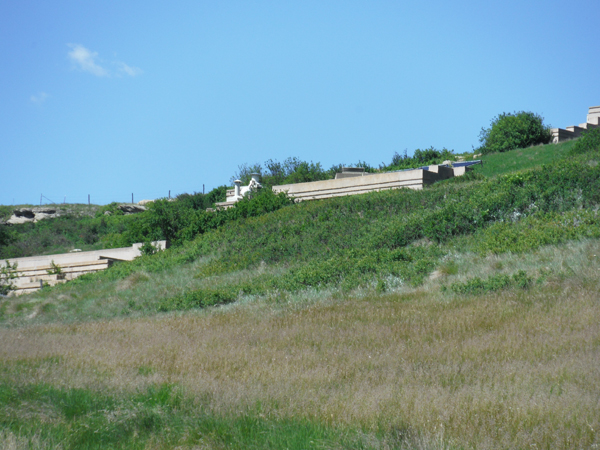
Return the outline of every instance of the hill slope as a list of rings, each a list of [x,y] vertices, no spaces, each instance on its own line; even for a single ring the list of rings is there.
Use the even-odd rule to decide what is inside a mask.
[[[106,272],[27,297],[2,300],[0,420],[5,439],[20,442],[40,441],[75,448],[83,442],[98,449],[119,434],[122,448],[175,446],[217,448],[440,448],[589,447],[600,444],[597,394],[600,384],[597,370],[600,309],[598,302],[600,258],[600,155],[594,151],[559,159],[543,167],[480,179],[476,176],[439,183],[422,191],[393,191],[286,206],[229,221],[163,253],[114,266]],[[248,210],[271,200],[260,197],[241,207]]]

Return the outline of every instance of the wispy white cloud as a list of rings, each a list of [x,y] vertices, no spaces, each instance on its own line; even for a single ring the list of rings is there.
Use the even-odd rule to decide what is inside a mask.
[[[117,62],[118,70],[120,72],[132,77],[134,77],[143,73],[143,71],[139,68],[130,66],[122,62]]]
[[[47,93],[43,92],[38,93],[40,94],[30,96],[30,100],[31,102],[36,104],[40,104],[46,101],[47,98],[49,97]]]
[[[74,65],[81,70],[100,77],[108,77],[114,75],[118,76],[124,74],[133,77],[144,72],[139,68],[131,66],[121,61],[105,61],[98,57],[98,53],[92,51],[80,44],[67,44],[72,50],[68,52],[68,56]],[[113,70],[109,70],[106,66],[113,66]]]
[[[72,50],[67,54],[71,60],[80,70],[88,72],[100,77],[109,75],[108,71],[100,65],[97,61],[98,56],[97,52],[93,52],[81,45],[77,44],[68,44]]]

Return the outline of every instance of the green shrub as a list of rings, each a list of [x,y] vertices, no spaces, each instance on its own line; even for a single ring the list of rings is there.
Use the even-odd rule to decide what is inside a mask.
[[[393,156],[390,165],[380,165],[380,171],[387,171],[400,170],[432,165],[436,164],[440,164],[447,160],[450,161],[455,161],[457,158],[453,151],[445,148],[438,150],[433,147],[424,150],[418,149],[414,151],[413,156],[409,157],[405,149],[404,155],[400,155],[397,151]]]
[[[13,282],[14,279],[17,278],[17,263],[12,264],[7,260],[6,265],[0,266],[0,295],[7,295],[10,291],[14,289]]]
[[[596,152],[600,151],[600,128],[594,128],[596,129],[589,130],[583,133],[579,139],[577,139],[573,147],[570,152],[571,155],[575,155],[582,154],[590,152]]]
[[[484,154],[496,152],[503,152],[519,148],[524,148],[534,145],[550,143],[552,137],[550,127],[543,124],[543,118],[535,113],[522,111],[513,113],[504,113],[500,114],[492,120],[489,128],[482,128],[479,139],[482,146],[477,150]]]
[[[587,238],[600,238],[600,216],[597,212],[586,210],[579,210],[562,213],[540,213],[529,216],[515,222],[497,222],[488,227],[478,234],[474,248],[476,252],[483,255],[491,253],[498,254],[509,252],[516,253],[521,253],[533,250],[545,245],[555,245],[571,240]]]
[[[4,224],[0,224],[0,249],[15,240],[15,236],[10,232],[9,226]]]
[[[525,271],[521,270],[511,276],[504,274],[493,275],[484,280],[478,277],[475,277],[463,283],[457,282],[451,284],[450,289],[453,293],[464,295],[479,295],[505,289],[514,288],[527,289],[533,284],[533,278],[529,277]]]
[[[264,167],[258,163],[251,165],[246,163],[238,166],[238,170],[230,180],[231,184],[238,178],[244,186],[249,183],[252,173],[258,173],[263,187],[269,188],[278,185],[291,184],[324,180],[335,178],[335,174],[341,171],[344,164],[333,165],[330,169],[326,170],[318,163],[304,161],[296,157],[291,157],[281,162],[270,159],[264,163]],[[366,172],[373,172],[376,170],[365,162],[360,161],[352,166],[364,168]]]
[[[223,185],[213,189],[206,194],[194,192],[193,194],[184,193],[177,196],[175,201],[179,202],[189,208],[197,210],[205,210],[214,206],[214,203],[226,201],[226,192],[229,187]]]
[[[183,294],[161,300],[158,306],[158,311],[163,312],[174,310],[185,310],[230,303],[236,300],[238,296],[238,292],[234,287],[230,286],[216,289],[201,289],[189,291]]]

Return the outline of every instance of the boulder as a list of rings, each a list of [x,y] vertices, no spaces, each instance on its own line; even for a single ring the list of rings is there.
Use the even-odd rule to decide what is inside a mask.
[[[19,224],[31,222],[37,222],[44,219],[50,218],[54,218],[58,217],[62,214],[54,208],[46,207],[35,207],[33,208],[22,208],[14,210],[13,214],[10,218],[6,223],[11,224]]]
[[[23,208],[15,210],[12,215],[7,222],[9,224],[21,224],[30,222],[34,222],[35,218],[35,214],[31,208]]]
[[[125,215],[140,213],[146,210],[146,207],[140,205],[132,204],[122,204],[118,206],[119,210],[123,211]]]
[[[35,215],[34,223],[44,219],[53,218],[59,217],[62,214],[53,208],[45,208],[41,207],[39,208],[33,208],[33,212]]]

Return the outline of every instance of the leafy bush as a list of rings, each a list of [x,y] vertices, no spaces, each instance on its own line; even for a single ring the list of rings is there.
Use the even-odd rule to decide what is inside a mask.
[[[127,241],[122,234],[139,219],[139,215],[116,215],[111,216],[87,217],[81,217],[66,215],[55,218],[42,220],[36,223],[27,223],[8,226],[0,225],[0,227],[6,227],[10,238],[0,243],[0,259],[21,257],[34,255],[60,253],[67,252],[74,248],[79,248],[89,250],[114,247],[127,246],[139,241]]]
[[[424,150],[418,149],[414,151],[413,156],[409,157],[405,149],[404,155],[400,155],[397,151],[393,156],[390,165],[381,164],[379,169],[382,171],[388,171],[408,169],[437,164],[441,164],[445,161],[455,161],[457,158],[453,151],[445,148],[438,150],[433,147]]]
[[[575,155],[582,154],[590,152],[596,152],[600,151],[600,128],[594,128],[596,129],[589,130],[583,133],[579,139],[577,139],[573,147],[570,152],[571,155]]]
[[[117,202],[112,202],[112,203],[105,205],[98,209],[98,210],[95,215],[95,216],[99,218],[105,215],[124,215],[124,212],[120,209],[119,208],[119,203]],[[110,214],[105,214],[108,213]]]
[[[333,165],[330,169],[326,170],[322,167],[320,163],[307,162],[295,157],[291,157],[282,162],[270,159],[265,162],[264,167],[257,163],[252,165],[246,164],[240,165],[235,175],[231,177],[231,184],[238,178],[244,186],[249,183],[252,173],[259,173],[262,185],[269,188],[278,185],[317,181],[331,179],[335,178],[335,174],[341,171],[344,164]],[[366,172],[373,172],[376,170],[365,162],[360,161],[352,166],[359,167],[364,168]]]
[[[495,223],[485,229],[478,235],[474,250],[482,255],[490,253],[499,254],[507,252],[520,253],[530,251],[545,245],[555,245],[570,240],[586,238],[600,238],[600,216],[598,212],[586,210],[579,210],[563,213],[540,213],[529,216],[515,222],[509,221]]]
[[[7,245],[15,239],[15,238],[9,229],[9,226],[4,224],[0,224],[0,248],[1,248]]]
[[[0,222],[6,220],[8,220],[11,216],[12,215],[15,208],[14,206],[4,205],[0,205]]]
[[[525,271],[521,270],[511,276],[503,274],[495,275],[491,276],[484,280],[478,277],[475,277],[463,283],[457,282],[451,284],[450,289],[453,293],[464,295],[479,295],[505,289],[514,288],[527,289],[533,282],[533,278],[529,277]],[[448,289],[444,287],[442,290]]]
[[[141,219],[125,233],[127,240],[135,242],[150,240],[167,239],[171,244],[179,245],[209,230],[215,229],[228,222],[248,217],[253,217],[277,210],[285,206],[293,204],[293,200],[283,193],[276,194],[270,189],[263,189],[251,198],[244,198],[235,204],[233,208],[211,212],[191,207],[189,200],[171,202],[165,199],[157,200],[150,204]]]
[[[489,128],[482,128],[479,139],[482,145],[477,150],[484,154],[496,152],[503,152],[519,148],[523,148],[539,144],[545,144],[550,142],[552,137],[550,127],[543,124],[543,118],[535,113],[522,111],[513,113],[504,113],[500,114],[492,120]]]
[[[17,278],[17,263],[12,264],[7,260],[5,265],[0,267],[0,295],[7,295],[10,291],[14,289],[13,282],[14,279]]]
[[[158,307],[158,311],[163,312],[174,310],[184,310],[224,304],[233,302],[237,298],[238,294],[231,286],[218,289],[202,289],[190,291],[177,296],[161,300]]]
[[[226,199],[226,192],[229,187],[222,185],[205,194],[195,192],[192,194],[185,193],[177,196],[175,200],[185,205],[186,207],[198,210],[204,210],[213,207],[215,202],[224,202]]]

